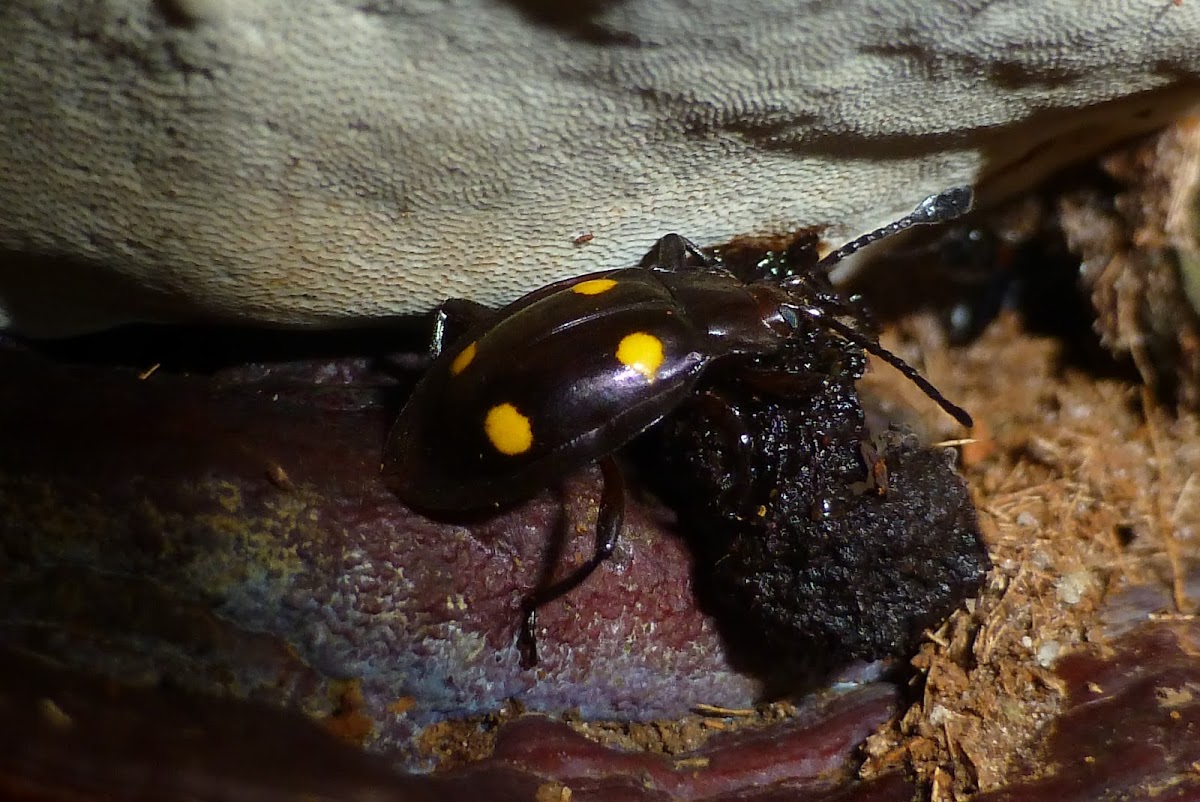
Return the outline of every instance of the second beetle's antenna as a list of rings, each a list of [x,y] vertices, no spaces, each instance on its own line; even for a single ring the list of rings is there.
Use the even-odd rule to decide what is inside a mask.
[[[911,213],[889,224],[867,233],[847,243],[828,254],[817,262],[814,269],[828,270],[847,257],[870,244],[898,233],[914,226],[946,222],[960,217],[970,210],[973,199],[972,189],[968,186],[959,186],[928,197],[919,203]]]

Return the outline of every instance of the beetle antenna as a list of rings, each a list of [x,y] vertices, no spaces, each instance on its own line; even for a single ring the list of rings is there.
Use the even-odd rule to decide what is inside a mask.
[[[887,363],[899,371],[960,424],[969,429],[974,425],[972,417],[967,411],[950,401],[930,382],[900,357],[884,348],[871,338],[866,336],[832,316],[823,314],[820,310],[810,307],[788,307],[789,311],[804,312],[846,339]]]
[[[912,212],[896,221],[867,233],[847,243],[828,254],[816,263],[814,270],[828,270],[841,261],[859,250],[873,243],[915,226],[945,222],[958,218],[970,210],[973,199],[972,189],[968,186],[958,186],[930,196],[921,201]]]

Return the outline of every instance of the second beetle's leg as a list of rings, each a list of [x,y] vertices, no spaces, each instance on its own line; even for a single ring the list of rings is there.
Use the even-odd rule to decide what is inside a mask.
[[[595,545],[592,557],[561,580],[535,590],[522,601],[523,620],[519,640],[522,665],[527,668],[537,664],[538,658],[536,644],[537,610],[544,605],[565,595],[583,583],[615,550],[624,519],[626,498],[624,478],[620,468],[611,455],[600,460],[603,482],[597,520]]]

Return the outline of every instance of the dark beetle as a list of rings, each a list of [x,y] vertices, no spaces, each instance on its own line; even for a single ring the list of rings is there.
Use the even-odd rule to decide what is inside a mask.
[[[714,365],[742,366],[765,388],[776,382],[787,395],[797,391],[784,375],[772,375],[755,368],[755,361],[790,348],[797,331],[815,325],[826,327],[899,368],[963,425],[971,426],[971,418],[876,341],[837,319],[853,313],[839,295],[812,281],[842,259],[870,243],[910,227],[957,218],[970,207],[970,189],[956,188],[926,199],[907,217],[850,242],[818,262],[809,274],[746,283],[715,264],[686,239],[672,234],[661,239],[640,267],[595,273],[550,284],[497,311],[466,301],[449,301],[438,310],[431,350],[435,359],[399,416],[387,443],[382,471],[391,487],[411,506],[430,511],[463,511],[517,502],[587,464],[599,461],[604,477],[593,558],[561,582],[533,593],[524,603],[526,660],[532,661],[534,614],[538,606],[580,584],[614,549],[624,513],[624,489],[612,453],[689,399],[699,379]]]

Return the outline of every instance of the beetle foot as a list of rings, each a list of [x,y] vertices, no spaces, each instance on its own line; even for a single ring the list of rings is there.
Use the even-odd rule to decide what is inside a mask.
[[[522,622],[517,643],[520,659],[520,665],[522,669],[528,670],[537,666],[538,660],[536,628],[537,624],[537,603],[533,598],[525,600],[522,604]]]

